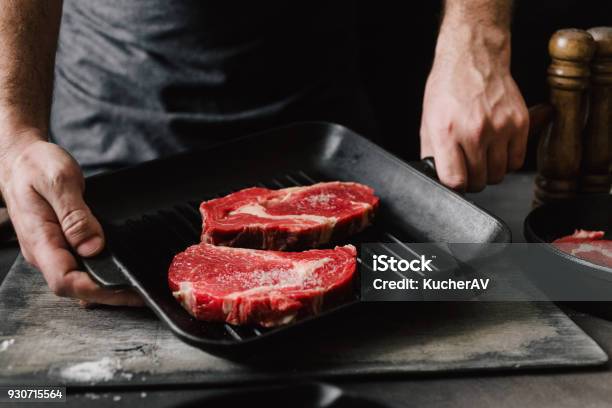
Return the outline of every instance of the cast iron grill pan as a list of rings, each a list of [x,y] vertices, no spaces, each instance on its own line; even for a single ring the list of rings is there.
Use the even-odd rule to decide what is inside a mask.
[[[96,214],[102,221],[107,235],[107,248],[99,257],[83,260],[87,271],[101,284],[108,287],[131,287],[138,291],[158,317],[183,341],[209,352],[227,357],[237,357],[255,350],[262,350],[295,333],[316,333],[315,326],[321,330],[347,312],[355,313],[364,304],[359,302],[356,282],[354,296],[342,305],[288,325],[269,329],[198,321],[189,315],[173,297],[167,283],[167,269],[174,255],[199,241],[202,223],[198,208],[201,201],[225,195],[247,187],[258,186],[276,189],[333,180],[361,182],[370,185],[382,201],[374,225],[348,240],[330,245],[351,243],[358,248],[360,243],[378,242],[377,253],[410,259],[419,256],[418,252],[404,244],[390,248],[384,243],[421,242],[510,242],[509,229],[499,220],[438,183],[426,174],[430,169],[423,163],[407,164],[347,129],[337,125],[318,123],[308,123],[281,128],[218,146],[212,149],[148,163],[129,169],[88,179],[88,201]],[[117,205],[117,196],[121,197],[121,205]],[[286,144],[289,137],[293,144]]]
[[[224,191],[217,195],[191,201],[160,210],[117,224],[110,223],[105,225],[109,241],[110,252],[107,266],[128,270],[132,278],[137,282],[141,292],[146,293],[162,311],[163,321],[172,320],[178,327],[182,336],[191,334],[210,340],[229,343],[242,342],[284,330],[288,327],[281,327],[269,329],[255,326],[236,326],[227,324],[198,321],[189,315],[172,296],[167,284],[167,271],[174,255],[199,242],[201,231],[201,216],[198,208],[201,201],[229,194],[234,191]],[[384,228],[378,223],[347,241],[357,246],[361,243],[376,243],[376,253],[408,259],[413,259],[419,256],[418,251],[403,243],[411,240],[407,237],[403,237]],[[256,183],[257,186],[276,189],[297,186],[309,185],[323,180],[301,171],[297,173],[284,175],[265,182]],[[324,311],[318,318],[355,305],[359,300],[357,280],[353,296],[345,304]],[[100,266],[91,265],[90,261],[85,261],[94,277],[99,274]],[[403,251],[399,254],[397,247],[391,248],[384,243],[398,243]],[[358,263],[363,267],[369,268],[359,256]],[[326,246],[331,248],[345,243],[337,242]],[[293,326],[303,324],[305,319],[292,324]],[[419,277],[413,273],[414,278]]]

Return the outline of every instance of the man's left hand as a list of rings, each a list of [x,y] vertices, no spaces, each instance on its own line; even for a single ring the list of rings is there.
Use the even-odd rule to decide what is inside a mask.
[[[529,124],[528,110],[517,86],[510,73],[509,64],[510,57],[509,40],[502,31],[477,26],[460,26],[453,30],[442,30],[439,37],[434,63],[426,85],[421,126],[421,157],[431,156],[435,158],[438,175],[442,183],[456,190],[474,192],[482,190],[486,185],[501,182],[507,172],[520,168],[524,162]]]

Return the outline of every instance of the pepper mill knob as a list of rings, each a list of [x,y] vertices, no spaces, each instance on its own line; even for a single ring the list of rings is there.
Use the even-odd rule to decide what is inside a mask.
[[[535,204],[569,198],[577,193],[580,170],[580,163],[582,152],[582,135],[586,102],[585,91],[589,85],[590,61],[595,51],[595,43],[591,35],[584,30],[564,29],[556,32],[549,41],[549,52],[552,60],[547,72],[550,91],[550,101],[554,111],[554,118],[551,126],[540,139],[537,158],[538,170],[535,189]]]
[[[612,58],[612,27],[595,27],[588,30],[587,31],[593,38],[596,44],[595,57],[597,59],[608,59]]]
[[[591,60],[595,51],[595,46],[593,38],[589,32],[578,29],[563,29],[555,32],[550,40],[548,49],[550,55],[553,60],[573,61],[587,63]]]

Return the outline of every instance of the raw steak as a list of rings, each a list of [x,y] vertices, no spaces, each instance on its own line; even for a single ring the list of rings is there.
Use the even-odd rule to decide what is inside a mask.
[[[364,229],[371,223],[379,203],[371,188],[361,184],[349,182],[327,182],[305,187],[296,187],[274,190],[263,188],[248,188],[224,197],[204,202],[199,206],[203,219],[202,241],[211,244],[237,247],[279,250],[289,250],[313,248],[329,242],[336,242]]]
[[[283,252],[224,247],[200,243],[176,255],[169,269],[169,284],[174,296],[192,316],[198,319],[210,321],[224,321],[235,325],[254,324],[270,327],[289,323],[300,317],[319,313],[323,306],[337,304],[347,298],[352,290],[352,278],[356,269],[356,248],[351,245],[331,249],[300,252]]]
[[[573,234],[554,240],[553,245],[565,252],[585,260],[605,266],[612,267],[612,240],[607,240],[603,239],[605,233],[602,231],[598,231],[576,230]]]

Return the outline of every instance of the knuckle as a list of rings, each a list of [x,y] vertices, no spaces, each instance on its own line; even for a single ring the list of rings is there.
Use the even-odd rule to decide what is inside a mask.
[[[529,117],[527,113],[523,112],[522,112],[514,117],[514,124],[517,129],[522,132],[525,132],[529,127]]]
[[[453,121],[449,121],[447,122],[443,122],[439,124],[438,130],[440,133],[449,135],[453,133],[455,131],[456,127],[455,123]]]
[[[488,184],[498,184],[502,182],[504,178],[505,175],[504,172],[500,171],[498,172],[492,173],[488,178]]]
[[[12,162],[11,167],[14,173],[20,172],[23,169],[30,169],[34,167],[37,167],[38,163],[29,150],[27,150],[18,155]]]
[[[48,285],[51,290],[56,296],[63,297],[68,297],[70,292],[69,288],[70,289],[68,284],[62,279],[53,279],[48,282]]]
[[[75,209],[66,213],[63,217],[61,221],[61,226],[66,236],[72,238],[77,239],[82,237],[89,232],[88,216],[89,216],[88,212],[84,209]]]
[[[467,182],[466,178],[460,175],[450,175],[445,177],[441,180],[443,184],[450,188],[454,190],[464,190],[466,186]]]
[[[54,169],[49,172],[47,178],[48,183],[51,189],[55,191],[60,191],[67,181],[69,181],[71,177],[70,170],[65,167],[60,167],[55,169]]]
[[[478,145],[483,139],[485,134],[485,130],[488,125],[482,120],[478,120],[471,123],[466,127],[465,132],[465,136],[466,141],[474,145]]]
[[[431,137],[435,141],[439,142],[444,141],[453,134],[456,128],[455,124],[451,121],[445,121],[447,122],[439,121],[441,122],[436,122],[429,127],[423,128],[421,132],[426,131],[425,133]]]
[[[511,127],[512,119],[510,116],[504,115],[499,115],[495,117],[494,117],[492,121],[491,122],[491,126],[494,132],[497,134],[508,128],[509,124]]]

